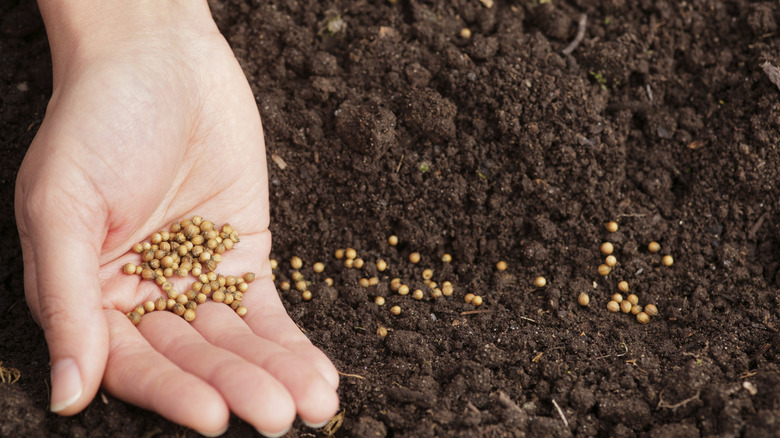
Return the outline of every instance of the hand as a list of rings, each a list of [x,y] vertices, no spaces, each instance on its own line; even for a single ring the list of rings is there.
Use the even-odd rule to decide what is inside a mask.
[[[20,169],[16,190],[16,212],[25,264],[25,293],[32,313],[44,330],[52,362],[51,410],[63,415],[77,414],[92,400],[101,384],[117,397],[211,436],[225,431],[230,410],[268,436],[286,432],[297,414],[309,424],[325,423],[338,409],[338,373],[326,356],[311,344],[286,314],[271,279],[267,172],[261,123],[252,92],[227,43],[218,32],[203,2],[164,3],[126,2],[108,5],[105,17],[93,8],[87,36],[58,21],[62,11],[41,1],[41,9],[50,35],[54,68],[54,89],[47,113]],[[258,274],[242,301],[250,312],[242,319],[229,306],[208,301],[197,308],[197,319],[190,324],[169,311],[147,313],[136,328],[124,314],[138,305],[162,295],[156,283],[121,273],[122,264],[141,260],[129,248],[172,222],[198,214],[220,226],[227,221],[240,233],[241,242],[225,255],[217,270],[225,275]],[[192,281],[191,277],[176,285],[179,291]]]

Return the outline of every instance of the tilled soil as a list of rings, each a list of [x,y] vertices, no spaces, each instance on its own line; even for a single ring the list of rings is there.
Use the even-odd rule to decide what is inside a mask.
[[[256,95],[266,132],[277,283],[291,280],[290,256],[301,256],[314,299],[305,303],[298,290],[279,291],[292,317],[343,373],[340,392],[343,420],[335,436],[596,436],[613,437],[776,436],[780,419],[780,382],[778,322],[780,252],[778,195],[780,92],[760,66],[765,62],[780,67],[780,7],[775,1],[488,1],[232,1],[210,1],[214,16],[240,61]],[[43,116],[51,82],[48,48],[40,18],[31,2],[11,1],[0,6],[1,143],[6,164],[1,167],[3,262],[0,280],[0,362],[21,372],[19,382],[0,384],[0,436],[190,436],[194,433],[102,393],[82,414],[66,419],[48,413],[48,359],[44,338],[24,305],[20,256],[12,209],[13,182],[18,165]],[[606,312],[606,304],[620,280],[627,280],[642,304],[656,303],[661,313],[644,326],[630,314]],[[434,269],[434,282],[452,281],[455,294],[434,300],[420,275],[425,268]],[[613,241],[618,264],[606,278],[597,274],[601,242]],[[347,269],[333,251],[352,246],[366,263],[362,269]],[[395,276],[426,295],[419,301],[389,290]],[[225,436],[250,436],[254,430],[236,418]],[[325,435],[297,423],[289,436]],[[568,55],[562,52],[574,39],[582,22],[584,36]],[[479,308],[463,301],[467,292],[484,298]],[[378,285],[361,287],[360,278],[379,277]],[[577,305],[579,293],[590,294],[590,307]],[[610,219],[620,223],[616,234],[603,229]],[[323,274],[311,270],[316,260],[327,264]],[[676,260],[669,268],[659,262],[666,253]],[[659,241],[661,252],[648,252],[649,241]],[[548,279],[545,288],[533,286],[537,275]],[[407,261],[411,252],[422,254],[418,265]],[[375,269],[379,258],[388,263],[386,272]],[[499,259],[509,263],[506,272],[495,268]],[[397,247],[386,243],[389,235],[400,237]],[[375,333],[380,326],[390,331],[384,339]],[[403,310],[397,317],[388,310],[395,304]],[[376,296],[387,298],[384,307],[373,303]]]

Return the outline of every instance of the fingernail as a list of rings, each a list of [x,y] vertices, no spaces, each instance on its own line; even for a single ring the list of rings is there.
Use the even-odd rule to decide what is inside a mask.
[[[203,432],[198,431],[199,434],[203,436],[211,438],[220,436],[224,434],[228,430],[229,426],[227,423],[221,431],[215,433],[211,433]]]
[[[303,423],[308,427],[314,429],[319,429],[323,427],[329,423],[331,419],[329,419],[317,424],[314,424],[302,419]]]
[[[256,429],[260,434],[268,438],[278,438],[284,436],[291,429],[292,425],[290,425],[284,430],[280,432],[275,433],[271,433],[265,432],[259,429]]]
[[[56,413],[65,409],[74,403],[81,397],[83,390],[83,385],[79,369],[74,359],[68,358],[58,360],[52,365],[51,370],[52,389],[50,410]]]

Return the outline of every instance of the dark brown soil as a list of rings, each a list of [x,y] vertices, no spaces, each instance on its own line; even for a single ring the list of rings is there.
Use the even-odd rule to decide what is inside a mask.
[[[771,1],[564,0],[519,2],[464,0],[432,1],[232,1],[211,2],[214,15],[245,70],[256,95],[267,137],[277,281],[289,279],[288,258],[297,254],[307,262],[303,274],[312,281],[313,301],[303,303],[298,292],[281,293],[291,315],[344,374],[340,391],[344,420],[336,436],[596,436],[613,437],[776,436],[780,422],[779,245],[780,94],[759,66],[766,61],[780,66],[780,5]],[[84,412],[70,419],[47,413],[48,358],[43,337],[23,301],[21,262],[12,209],[13,180],[26,148],[41,121],[50,90],[50,62],[43,27],[32,1],[9,1],[0,5],[0,48],[1,191],[0,361],[22,372],[17,384],[0,384],[0,436],[193,436],[192,432],[108,396],[97,398]],[[605,305],[620,279],[629,281],[643,303],[657,303],[661,314],[642,326],[629,315],[607,313]],[[434,281],[455,283],[453,297],[418,301],[388,291],[389,278],[399,276],[418,289],[424,267],[435,269]],[[607,278],[598,277],[599,244],[613,240],[620,264]],[[363,271],[343,269],[333,250],[354,246],[367,263]],[[586,36],[569,57],[560,53],[575,37],[580,14],[587,14]],[[361,288],[357,280],[374,275],[378,257],[390,264],[377,286]],[[666,268],[645,247],[655,239],[676,263]],[[253,430],[236,418],[226,436],[249,436]],[[479,309],[463,302],[467,291],[484,297]],[[591,294],[591,307],[580,307],[575,299],[581,291]],[[289,436],[319,435],[298,423]],[[617,219],[621,230],[609,236],[602,224]],[[315,260],[327,263],[326,273],[315,275],[310,267]],[[531,281],[542,274],[549,286],[536,290]],[[418,266],[406,261],[412,250],[423,254]],[[386,339],[374,334],[380,325],[391,330]],[[397,234],[402,243],[392,248],[385,239]],[[377,294],[388,298],[383,308],[372,303]],[[450,266],[439,261],[445,251],[454,257]],[[321,286],[328,275],[337,282],[332,289]],[[508,271],[496,271],[498,260],[508,261]],[[472,31],[470,40],[458,35],[463,26]],[[401,316],[390,315],[389,306],[399,304]],[[287,164],[282,170],[270,156],[275,155]]]

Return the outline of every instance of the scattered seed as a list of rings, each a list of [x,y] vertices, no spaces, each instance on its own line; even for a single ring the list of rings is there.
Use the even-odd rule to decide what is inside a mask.
[[[324,263],[320,262],[318,262],[314,264],[312,268],[315,273],[320,273],[324,271],[325,267]]]
[[[134,311],[142,316],[146,313],[145,309],[143,305],[140,305],[136,307]]]
[[[400,278],[393,278],[390,283],[390,289],[393,291],[398,291],[399,287],[401,286],[401,282]]]
[[[605,263],[609,268],[613,267],[617,264],[617,260],[615,256],[614,255],[610,255],[605,258]]]
[[[312,295],[311,291],[307,290],[302,292],[302,299],[305,301],[309,301],[312,299]]]
[[[369,280],[366,278],[362,278],[359,280],[359,284],[360,286],[365,288],[369,287]]]
[[[123,267],[122,269],[125,274],[135,274],[136,270],[136,265],[132,263],[126,263]]]
[[[475,297],[475,294],[471,293],[467,293],[464,297],[464,301],[467,303],[471,303]]]
[[[496,268],[500,271],[506,271],[506,270],[508,267],[506,262],[504,261],[499,261],[498,263],[497,261]]]
[[[400,306],[397,305],[390,308],[390,312],[395,315],[400,315],[401,311],[401,310]]]
[[[440,298],[443,294],[441,289],[437,288],[433,288],[431,292],[431,297],[435,299]]]
[[[623,300],[623,298],[621,294],[617,293],[612,295],[611,300],[617,302],[617,303],[621,303]]]
[[[388,332],[388,331],[385,327],[381,326],[379,326],[376,332],[376,334],[383,338],[387,336]]]
[[[446,296],[450,296],[454,293],[454,288],[451,282],[447,281],[443,282],[441,290],[443,295]]]
[[[607,276],[611,272],[611,268],[605,264],[600,264],[597,270],[599,275],[603,276]]]
[[[421,257],[419,252],[414,252],[409,255],[409,261],[414,264],[418,263],[420,261]]]
[[[387,269],[387,263],[383,260],[381,259],[376,262],[376,264],[377,270],[381,272],[385,271],[386,267]]]
[[[351,248],[347,248],[345,252],[345,255],[347,259],[354,259],[357,257],[357,253],[355,249]]]
[[[337,249],[334,253],[334,257],[337,259],[342,259],[345,255],[345,250],[343,249]]]
[[[299,257],[295,256],[291,258],[290,263],[290,264],[292,268],[297,270],[302,268],[303,264],[302,259]]]
[[[538,276],[540,277],[536,277],[534,281],[534,285],[538,288],[542,288],[546,286],[547,282],[545,278],[546,277]]]
[[[646,324],[650,322],[650,318],[647,313],[643,312],[639,312],[636,316],[638,322],[642,324]]]
[[[450,254],[446,253],[442,255],[442,262],[446,263],[450,263],[452,261],[452,257]]]
[[[654,316],[658,314],[658,310],[655,304],[649,304],[645,306],[644,311],[648,316]]]
[[[662,264],[665,266],[672,266],[674,262],[673,257],[670,255],[664,255],[662,259]]]
[[[612,300],[614,301],[609,301],[607,304],[607,309],[609,312],[616,313],[620,311],[621,307],[619,302]]]
[[[344,266],[349,269],[353,268],[354,263],[354,259],[348,259],[350,258],[344,260]]]
[[[625,281],[620,281],[618,284],[618,290],[619,290],[624,293],[629,291],[629,284]]]
[[[398,237],[394,235],[392,235],[388,237],[388,243],[392,246],[396,246],[398,243]]]
[[[432,278],[433,274],[433,270],[431,269],[424,269],[422,273],[422,278],[425,280],[429,280]]]
[[[383,306],[385,303],[385,298],[381,296],[377,296],[374,301],[376,305],[381,306]]]
[[[412,297],[417,300],[422,300],[424,296],[424,294],[422,290],[418,289],[412,293]]]
[[[291,276],[293,281],[297,282],[303,280],[304,278],[302,274],[298,271],[294,271]]]
[[[225,301],[226,295],[223,291],[219,290],[214,292],[213,292],[211,296],[212,300],[218,303],[221,303]]]
[[[331,278],[329,277],[325,279],[324,282],[327,286],[333,286],[334,282],[335,281]]]
[[[471,303],[471,304],[477,307],[481,306],[483,303],[483,299],[481,296],[477,295],[476,295],[472,298]]]
[[[370,286],[374,286],[378,284],[379,282],[379,278],[374,276],[368,279],[369,285]]]
[[[362,268],[364,265],[364,260],[361,258],[355,258],[353,262],[353,267],[356,269],[362,269]]]
[[[606,230],[611,233],[617,232],[618,228],[618,226],[617,222],[611,221],[605,224],[605,226]]]
[[[589,298],[589,296],[585,293],[581,293],[578,297],[578,303],[582,306],[588,306],[590,301]]]
[[[633,306],[630,302],[626,301],[624,301],[620,303],[620,308],[623,313],[628,313],[632,310],[631,309]]]
[[[633,305],[631,309],[631,313],[635,315],[636,315],[641,312],[643,310],[641,306],[637,305]]]
[[[627,301],[629,302],[633,305],[637,305],[639,301],[639,300],[638,296],[634,294],[631,294],[626,297]]]
[[[182,316],[186,321],[191,322],[196,318],[196,313],[194,309],[186,309],[183,314]]]
[[[410,290],[408,286],[406,285],[401,284],[398,288],[398,291],[399,295],[405,295],[409,294]]]
[[[660,244],[658,242],[652,241],[648,244],[648,249],[651,253],[655,253],[659,251],[661,248]]]
[[[600,250],[602,254],[606,256],[612,254],[614,250],[613,244],[610,242],[605,242],[600,246]]]

